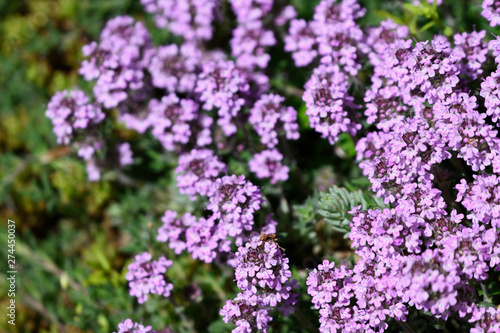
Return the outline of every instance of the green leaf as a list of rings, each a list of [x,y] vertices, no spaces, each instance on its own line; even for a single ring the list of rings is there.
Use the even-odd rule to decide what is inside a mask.
[[[403,8],[414,16],[417,16],[424,15],[426,12],[425,8],[420,6],[412,5],[414,4],[405,3],[404,5],[403,3]]]
[[[328,193],[320,193],[320,196],[318,204],[319,208],[318,213],[324,217],[326,222],[330,224],[333,229],[343,233],[347,233],[350,231],[349,226],[351,215],[349,213],[354,207],[361,206],[361,210],[367,210],[371,208],[385,208],[386,206],[381,199],[370,193],[364,193],[363,191],[359,190],[350,191],[349,189],[343,187],[333,186]]]
[[[375,14],[384,20],[386,19],[390,19],[394,22],[399,25],[406,25],[406,23],[400,18],[387,11],[381,10],[375,10]]]
[[[354,158],[357,154],[356,150],[355,145],[350,135],[346,133],[343,133],[339,135],[338,145],[342,148],[348,158]]]
[[[421,28],[420,28],[419,32],[423,32],[427,30],[435,25],[435,22],[434,21],[430,21]]]
[[[297,114],[299,125],[301,129],[310,129],[309,117],[306,114],[307,108],[305,104],[306,103],[302,103],[298,110]]]

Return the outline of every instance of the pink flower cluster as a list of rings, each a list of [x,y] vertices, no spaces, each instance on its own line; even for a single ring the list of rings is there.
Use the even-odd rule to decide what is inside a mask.
[[[496,332],[500,330],[499,310],[493,307],[479,307],[480,299],[472,286],[476,283],[486,283],[492,271],[500,269],[499,251],[497,197],[500,144],[495,124],[498,120],[497,71],[489,72],[484,64],[498,56],[498,39],[487,44],[484,31],[454,35],[454,45],[444,36],[435,36],[433,40],[414,43],[406,39],[408,31],[387,20],[378,28],[369,29],[359,49],[367,54],[373,69],[372,84],[364,96],[366,119],[377,128],[359,140],[356,147],[361,168],[372,184],[372,190],[394,208],[363,211],[353,210],[349,237],[359,259],[351,269],[344,265],[337,267],[326,261],[310,274],[307,283],[316,308],[320,310],[320,331],[381,332],[387,329],[389,318],[404,322],[412,308],[430,313],[437,318],[457,318],[472,327],[471,332]],[[314,71],[322,74],[304,94],[313,127],[333,142],[339,133],[326,131],[328,125],[314,115],[340,114],[333,122],[340,132],[354,133],[347,128],[346,117],[345,96],[339,86],[346,86],[356,71],[345,72],[339,59],[334,70],[320,63]],[[444,180],[450,174],[442,167],[447,160],[462,161],[473,174],[473,182],[463,179],[456,185],[457,197],[450,193]],[[454,205],[453,201],[461,203],[468,212],[465,216],[447,205]],[[481,87],[479,99],[469,87],[479,83]],[[338,89],[321,93],[320,83]],[[334,112],[327,107],[337,107]],[[328,84],[328,78],[336,84]]]
[[[127,319],[122,321],[122,322],[118,324],[118,331],[113,333],[144,333],[151,332],[152,327],[150,326],[143,326],[142,324],[134,323],[131,319]]]
[[[498,1],[494,0],[484,0],[482,4],[482,10],[481,14],[490,22],[490,26],[494,27],[500,24],[500,4]]]
[[[235,260],[236,264],[235,271],[236,282],[240,291],[234,299],[228,300],[220,311],[225,323],[232,322],[236,324],[236,329],[232,332],[252,332],[258,330],[268,332],[272,318],[270,314],[275,307],[287,317],[293,311],[293,307],[297,301],[298,294],[294,293],[294,289],[298,288],[297,282],[291,279],[291,272],[288,265],[289,261],[275,241],[267,241],[255,236],[244,245],[239,247]]]
[[[156,25],[160,28],[165,28],[175,35],[181,36],[187,41],[199,41],[211,39],[213,31],[212,27],[212,23],[220,5],[219,0],[188,0],[184,1],[170,0],[140,0],[146,11],[153,14],[155,19]]]
[[[358,45],[364,43],[364,34],[355,21],[364,15],[364,11],[355,0],[343,0],[339,3],[334,0],[323,0],[318,4],[312,21],[308,22],[302,19],[293,19],[290,24],[289,35],[285,39],[285,50],[291,52],[296,66],[305,66],[314,62],[319,65],[314,69],[312,77],[305,85],[306,90],[303,99],[306,104],[308,116],[312,127],[331,143],[336,142],[340,133],[346,132],[354,135],[360,129],[358,108],[349,92],[350,85],[349,76],[355,76],[361,67],[360,59],[365,46],[358,49]]]
[[[282,153],[279,145],[300,138],[296,111],[285,104],[285,97],[272,92],[268,68],[271,47],[279,46],[282,38],[297,67],[309,66],[310,72],[302,98],[311,127],[333,145],[343,133],[358,137],[356,148],[360,167],[375,193],[389,208],[363,211],[358,207],[352,210],[349,236],[358,261],[337,265],[327,260],[309,273],[306,288],[319,315],[320,332],[384,332],[392,321],[406,322],[417,310],[443,320],[452,319],[478,333],[500,331],[500,310],[491,305],[480,306],[488,297],[488,283],[500,268],[500,144],[498,132],[500,113],[500,37],[487,42],[487,31],[463,32],[450,38],[438,34],[430,41],[413,41],[408,30],[387,19],[378,27],[362,29],[358,23],[366,11],[354,0],[320,0],[310,21],[299,18],[293,8],[271,0],[229,0],[236,22],[229,45],[231,58],[208,43],[212,37],[220,4],[217,0],[141,0],[147,12],[153,14],[157,25],[183,38],[181,43],[155,46],[143,24],[126,15],[109,20],[98,41],[86,45],[80,72],[87,81],[95,80],[93,102],[80,90],[56,93],[46,110],[60,144],[73,144],[87,164],[89,178],[98,179],[102,164],[96,156],[107,147],[98,127],[116,107],[119,120],[128,128],[144,134],[148,130],[166,150],[180,154],[175,171],[179,192],[205,204],[205,217],[166,210],[156,239],[167,244],[177,255],[184,251],[207,263],[218,260],[234,265],[239,294],[219,311],[225,322],[236,323],[235,332],[268,331],[274,307],[287,315],[297,301],[288,260],[276,242],[255,236],[259,225],[257,212],[264,205],[263,193],[243,175],[227,175],[232,160],[242,161],[238,151],[249,149],[248,171],[273,184],[288,180],[290,152]],[[173,263],[163,257],[154,262],[148,251],[137,255],[127,274],[131,294],[143,304],[151,293],[168,297],[174,286],[165,280],[165,272]],[[483,14],[493,27],[499,23],[499,1],[483,1]],[[130,145],[122,142],[113,150],[120,166],[133,163]],[[120,332],[151,330],[128,319],[119,325]],[[231,245],[240,246],[235,255],[231,257]],[[283,26],[288,24],[288,36],[282,37]],[[476,293],[476,286],[482,286],[482,294]]]
[[[231,0],[230,2],[237,19],[238,25],[233,31],[233,36],[230,42],[231,46],[232,56],[236,58],[236,65],[243,68],[254,69],[255,67],[262,68],[266,68],[271,56],[266,53],[266,47],[270,47],[276,45],[276,40],[272,31],[268,30],[264,27],[265,16],[272,8],[273,4],[273,0]]]
[[[231,243],[228,236],[241,241],[246,238],[245,233],[249,233],[253,230],[254,222],[254,214],[260,207],[262,201],[260,192],[257,187],[242,176],[224,176],[220,178],[212,178],[208,172],[209,177],[199,181],[194,187],[187,187],[187,190],[194,192],[199,190],[207,196],[209,202],[206,208],[213,213],[210,217],[198,219],[188,212],[178,219],[177,212],[167,211],[162,219],[163,225],[158,230],[157,241],[166,242],[178,254],[187,249],[193,257],[207,262],[211,262],[216,259],[219,253],[229,253]],[[190,176],[181,175],[181,181],[188,180]],[[195,169],[200,166],[195,162],[191,167]],[[211,162],[218,162],[211,158]]]
[[[98,166],[106,161],[98,153],[103,154],[103,150],[107,151],[105,143],[102,124],[106,116],[97,103],[92,103],[82,90],[65,91],[58,92],[53,96],[47,107],[46,115],[52,122],[53,130],[57,137],[58,144],[71,145],[76,148],[78,156],[85,160],[89,180],[95,181],[100,179],[100,171]],[[132,152],[128,143],[121,143],[113,150],[106,152],[110,155],[116,154],[118,157],[118,166],[123,167],[133,163]]]
[[[100,43],[93,42],[83,47],[83,55],[90,58],[83,61],[80,72],[87,81],[97,79],[93,92],[98,102],[103,104],[107,108],[116,107],[121,102],[128,98],[128,90],[137,90],[143,87],[144,70],[149,60],[144,57],[146,53],[152,46],[149,33],[142,23],[134,21],[132,17],[122,16],[109,20],[102,32]]]
[[[127,282],[129,280],[130,295],[137,297],[139,303],[147,302],[148,294],[156,294],[166,297],[170,296],[173,286],[171,283],[167,283],[164,275],[168,267],[172,266],[172,261],[168,260],[164,257],[160,257],[157,261],[151,261],[152,257],[150,253],[146,252],[136,255],[135,261],[128,266],[128,271],[126,275]]]

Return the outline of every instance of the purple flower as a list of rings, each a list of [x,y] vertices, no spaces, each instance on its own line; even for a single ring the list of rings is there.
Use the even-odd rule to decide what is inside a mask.
[[[177,185],[181,194],[189,195],[192,200],[194,199],[196,194],[204,196],[208,196],[212,195],[215,189],[214,182],[217,176],[222,172],[226,170],[226,166],[214,155],[212,151],[205,149],[201,150],[193,149],[190,153],[184,154],[179,157],[179,164],[176,169],[177,177]]]
[[[144,70],[148,64],[147,51],[152,47],[150,35],[141,22],[134,22],[133,18],[126,16],[120,16],[108,21],[101,35],[99,44],[93,42],[83,47],[83,55],[90,58],[82,62],[80,72],[87,81],[97,79],[94,89],[94,94],[97,100],[107,108],[115,107],[127,99],[127,90],[140,90],[144,85]]]
[[[214,190],[209,198],[208,210],[212,211],[215,218],[220,220],[223,224],[222,232],[227,233],[229,236],[234,237],[240,234],[245,230],[250,231],[254,223],[254,212],[258,210],[262,202],[261,194],[258,188],[250,182],[246,180],[244,176],[239,176],[234,175],[230,176],[224,176],[215,180],[214,185]]]
[[[297,13],[295,9],[292,5],[288,5],[284,7],[280,13],[275,19],[274,23],[278,26],[283,26],[293,19],[297,17]]]
[[[157,240],[163,242],[167,242],[170,248],[174,250],[176,254],[180,254],[182,251],[186,250],[192,254],[193,258],[197,258],[206,262],[212,262],[217,255],[218,251],[225,252],[229,251],[228,247],[229,243],[225,238],[221,239],[215,231],[216,225],[213,218],[206,219],[202,218],[198,220],[192,214],[187,213],[177,219],[177,212],[171,211],[166,211],[162,219],[163,225],[158,230]]]
[[[99,181],[101,176],[100,171],[96,164],[94,160],[88,160],[86,164],[86,170],[88,177],[89,181]]]
[[[457,198],[457,202],[461,202],[470,213],[467,217],[474,222],[489,225],[494,228],[500,228],[500,189],[498,185],[500,181],[500,178],[496,175],[474,175],[474,181],[469,185],[463,178],[456,187],[458,191]]]
[[[153,14],[157,26],[161,28],[168,28],[173,34],[181,36],[187,41],[199,41],[211,39],[213,31],[212,24],[215,14],[220,4],[218,0],[188,0],[184,1],[168,0],[141,0],[141,3],[144,7],[146,11]]]
[[[467,75],[473,79],[477,79],[483,72],[482,65],[487,59],[488,50],[487,45],[484,40],[486,33],[487,32],[483,30],[478,32],[466,33],[458,34],[454,35],[455,49],[456,52],[463,52],[462,58],[464,59],[461,68],[461,72]]]
[[[375,67],[384,63],[384,54],[388,48],[394,47],[394,43],[399,40],[409,37],[409,29],[405,26],[398,25],[391,20],[386,20],[381,22],[379,27],[368,28],[367,35],[364,41],[365,46],[361,45],[362,48],[366,47],[370,62]]]
[[[490,22],[490,26],[494,27],[499,24],[500,24],[500,4],[495,0],[484,0],[482,4],[482,10],[481,14]]]
[[[307,66],[309,64],[316,58],[317,54],[316,47],[317,47],[314,33],[313,33],[305,20],[301,19],[295,19],[290,22],[289,35],[285,37],[285,51],[292,52],[292,57],[297,67]]]
[[[346,74],[340,70],[339,66],[326,66],[322,65],[316,68],[313,75],[310,80],[306,83],[303,98],[307,108],[306,114],[308,115],[311,126],[332,144],[336,142],[340,133],[346,132],[354,136],[361,126],[357,121],[360,115],[356,110],[358,108],[354,103],[353,97],[348,94],[348,79]]]
[[[180,48],[175,44],[159,47],[152,52],[151,59],[148,68],[152,78],[152,84],[156,87],[165,89],[169,92],[192,92],[196,83],[197,66],[201,59],[201,52],[194,44],[184,43]]]
[[[485,99],[485,103],[486,111],[487,115],[492,116],[492,121],[497,122],[500,117],[500,92],[498,89],[498,82],[500,79],[500,71],[498,68],[495,72],[491,73],[491,75],[485,78],[481,85],[480,95]]]
[[[151,331],[152,327],[150,326],[146,326],[146,327],[141,324],[135,323],[130,319],[125,319],[127,320],[123,320],[119,325],[118,323],[118,331],[113,333],[146,333]]]
[[[147,302],[148,294],[156,294],[166,297],[170,296],[173,285],[165,281],[164,275],[168,267],[172,266],[172,261],[168,260],[164,257],[160,257],[157,261],[151,261],[152,257],[148,252],[144,252],[135,256],[135,261],[130,264],[126,276],[127,281],[129,281],[130,295],[137,297],[140,304]]]
[[[133,154],[130,148],[130,144],[128,143],[123,143],[118,146],[119,158],[119,162],[120,166],[124,166],[128,165],[133,164]]]
[[[230,1],[237,18],[238,26],[233,31],[233,37],[230,42],[232,54],[236,59],[237,66],[241,68],[253,69],[256,67],[265,68],[270,59],[270,55],[266,53],[265,47],[274,46],[276,42],[273,32],[264,28],[263,23],[264,15],[272,8],[273,0],[265,1],[247,1],[235,0]]]
[[[289,168],[281,164],[283,157],[275,148],[271,150],[265,150],[260,153],[254,155],[252,159],[249,162],[249,167],[250,171],[256,174],[257,178],[270,178],[271,184],[275,184],[279,181],[286,181],[288,177]]]
[[[87,174],[90,181],[96,181],[100,179],[100,172],[94,157],[97,151],[100,151],[103,146],[104,141],[99,126],[106,116],[95,103],[90,103],[88,98],[82,90],[65,91],[54,93],[54,95],[48,105],[46,115],[52,121],[54,134],[56,134],[58,143],[66,145],[72,144],[77,150],[77,154],[86,161]]]
[[[355,75],[361,67],[358,61],[358,57],[356,47],[363,39],[363,33],[355,21],[364,15],[364,11],[357,2],[356,0],[343,0],[339,3],[334,0],[322,0],[315,9],[315,14],[313,20],[309,22],[302,20],[292,20],[290,25],[289,34],[285,39],[285,50],[293,53],[292,57],[294,58],[296,66],[304,66],[310,64],[318,55],[320,58],[320,62],[329,65],[340,65],[345,71],[351,75]]]
[[[287,315],[293,310],[293,306],[296,304],[298,295],[292,291],[298,287],[295,280],[291,280],[291,272],[288,265],[289,261],[275,241],[267,239],[264,233],[260,238],[256,236],[247,242],[244,246],[240,246],[236,255],[235,279],[240,291],[233,300],[228,300],[220,312],[226,324],[231,321],[236,324],[236,329],[232,332],[249,332],[259,329],[266,333],[272,320],[270,313],[277,306],[279,311]]]
[[[273,94],[269,94],[267,95],[262,95],[250,110],[250,116],[248,121],[259,135],[262,143],[266,145],[269,149],[275,147],[278,143],[278,135],[283,133],[288,140],[297,140],[299,137],[299,127],[297,121],[297,112],[291,107],[286,107],[282,105],[285,99],[281,96]]]
[[[203,108],[208,111],[213,109],[217,110],[219,118],[218,123],[221,127],[225,135],[229,136],[236,132],[236,127],[232,120],[238,113],[245,103],[244,95],[250,90],[248,81],[244,73],[236,67],[232,61],[220,61],[218,62],[209,62],[203,66],[203,72],[200,74],[195,91],[200,93],[200,99],[203,103]]]
[[[180,99],[173,93],[163,97],[160,101],[153,99],[149,103],[149,112],[148,120],[152,127],[152,134],[161,142],[165,149],[171,151],[176,149],[178,145],[187,144],[192,134],[190,122],[197,118],[198,110],[198,104],[189,99]]]
[[[82,145],[82,157],[87,160],[90,158],[95,151],[94,146],[101,144],[93,132],[98,124],[104,120],[105,115],[97,105],[89,102],[88,98],[83,91],[79,90],[65,91],[55,93],[48,105],[46,115],[52,122],[53,126],[53,130],[57,137],[57,143],[66,145],[79,140],[88,141]]]

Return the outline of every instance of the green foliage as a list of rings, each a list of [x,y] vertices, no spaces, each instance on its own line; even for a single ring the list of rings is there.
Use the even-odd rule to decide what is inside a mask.
[[[416,5],[411,2],[402,4],[403,11],[401,16],[396,15],[388,11],[382,10],[376,10],[377,15],[384,19],[392,19],[396,24],[407,26],[411,34],[417,36],[422,37],[422,34],[431,28],[438,27],[444,35],[450,37],[453,33],[453,29],[450,27],[445,25],[440,18],[436,1],[432,5],[426,0],[420,0],[420,4]]]
[[[381,199],[370,193],[360,190],[354,190],[343,187],[333,186],[327,192],[320,193],[318,204],[319,209],[318,212],[333,229],[339,232],[345,233],[349,233],[349,225],[351,214],[349,213],[354,207],[361,206],[361,210],[366,210],[374,208],[385,208],[386,206]]]

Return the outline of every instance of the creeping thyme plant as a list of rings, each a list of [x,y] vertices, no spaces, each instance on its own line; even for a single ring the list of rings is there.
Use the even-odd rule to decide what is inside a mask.
[[[153,233],[150,243],[125,268],[130,294],[142,303],[164,299],[182,320],[190,323],[183,330],[207,330],[196,325],[198,315],[185,312],[179,301],[177,257],[188,257],[213,275],[229,277],[211,291],[225,298],[211,302],[219,309],[219,326],[210,326],[211,331],[255,332],[302,331],[338,332],[500,332],[500,165],[500,37],[471,25],[458,32],[449,18],[448,0],[394,2],[393,11],[378,9],[379,21],[367,20],[366,0],[323,0],[314,2],[313,15],[301,16],[302,1],[271,0],[139,0],[145,12],[140,18],[123,15],[109,19],[97,40],[86,43],[79,72],[88,85],[55,93],[46,110],[59,144],[72,146],[87,165],[88,181],[99,182],[112,171],[124,175],[143,158],[134,151],[138,144],[99,130],[105,121],[114,121],[136,136],[153,138],[171,161],[174,182],[188,209],[168,209],[142,230]],[[345,170],[346,178],[318,174],[315,181],[300,174],[309,164],[302,154],[335,154],[354,161],[351,168],[359,171]],[[117,325],[116,333],[182,331],[177,324],[155,327],[132,314]],[[500,2],[491,0],[469,4],[492,29],[500,23]],[[154,29],[167,32],[161,43],[151,34]],[[195,286],[199,299],[210,291]],[[315,265],[300,264],[310,257]],[[185,278],[200,282],[189,272]],[[343,246],[343,256],[334,250]],[[322,194],[313,193],[315,185]]]

